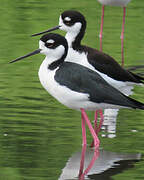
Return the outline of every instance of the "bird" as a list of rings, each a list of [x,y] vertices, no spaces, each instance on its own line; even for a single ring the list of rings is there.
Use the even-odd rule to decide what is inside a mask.
[[[100,41],[100,49],[102,52],[102,43],[103,31],[104,15],[104,9],[106,5],[115,6],[119,6],[123,7],[123,20],[122,24],[121,39],[121,55],[122,59],[121,62],[123,67],[124,65],[124,29],[125,23],[126,9],[126,5],[132,0],[98,0],[102,5],[102,12],[101,19],[100,34],[99,33]]]
[[[12,63],[36,54],[42,53],[46,56],[41,65],[38,72],[39,79],[42,85],[46,91],[61,103],[69,108],[76,110],[81,111],[82,117],[82,127],[83,145],[86,145],[86,135],[85,122],[88,126],[94,141],[94,146],[96,151],[99,146],[99,140],[97,136],[85,111],[85,110],[94,111],[97,109],[114,108],[128,108],[139,109],[144,110],[144,103],[139,102],[125,95],[109,84],[96,72],[86,67],[76,63],[66,61],[67,58],[68,46],[67,40],[62,36],[58,34],[50,33],[42,36],[39,41],[39,49],[20,57],[9,62]]]
[[[58,29],[65,31],[66,31],[66,33],[65,37],[67,40],[69,48],[67,57],[67,61],[77,63],[87,67],[88,68],[98,73],[110,84],[114,87],[121,91],[121,92],[126,94],[125,90],[123,87],[136,84],[142,84],[144,79],[144,78],[133,73],[127,70],[120,66],[120,65],[114,58],[107,54],[96,49],[89,47],[90,46],[81,45],[81,40],[83,39],[85,32],[87,23],[85,18],[80,12],[72,10],[67,10],[62,13],[59,18],[59,25],[55,27],[39,33],[34,34],[31,36],[36,36],[42,34]]]
[[[33,34],[32,36],[35,36],[49,32],[59,29],[65,31],[66,31],[65,39],[66,38],[67,39],[69,48],[67,57],[67,61],[72,62],[83,65],[84,66],[98,73],[111,85],[116,88],[123,93],[127,95],[131,93],[132,86],[135,84],[142,84],[144,79],[144,78],[132,73],[132,72],[126,70],[117,63],[114,58],[113,58],[105,53],[93,48],[87,46],[81,45],[81,40],[83,39],[86,29],[87,22],[83,14],[77,11],[71,10],[67,10],[62,13],[61,14],[59,18],[59,25],[42,32]],[[100,122],[100,126],[101,126],[104,118],[101,110],[97,111],[99,112],[101,118]],[[97,119],[95,118],[95,127],[96,125]],[[97,112],[96,110],[95,116],[96,118],[97,116]]]

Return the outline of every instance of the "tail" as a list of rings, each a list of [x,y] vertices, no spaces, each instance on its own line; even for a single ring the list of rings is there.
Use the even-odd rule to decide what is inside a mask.
[[[129,97],[126,97],[131,101],[132,105],[131,103],[132,106],[131,107],[135,109],[139,109],[144,110],[144,103],[142,103],[133,99]]]
[[[130,74],[136,78],[139,82],[137,83],[143,83],[144,85],[144,77],[142,77],[136,74],[129,71]]]

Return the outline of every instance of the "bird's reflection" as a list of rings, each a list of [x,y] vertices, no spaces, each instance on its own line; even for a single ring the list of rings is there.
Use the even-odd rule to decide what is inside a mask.
[[[106,109],[104,112],[104,119],[103,124],[101,128],[102,132],[102,136],[105,137],[112,138],[116,137],[116,125],[117,117],[119,109]]]
[[[104,112],[104,118],[103,123],[101,128],[103,133],[102,134],[103,137],[113,138],[116,137],[116,122],[119,110],[120,109],[105,109]],[[134,87],[135,86],[130,85],[128,86],[124,86],[122,89],[123,93],[128,96],[133,94],[133,91],[132,91]]]
[[[85,146],[83,146],[82,151],[83,152],[78,152],[72,155],[72,156],[68,161],[62,171],[62,173],[59,178],[59,180],[67,180],[78,179],[76,180],[96,179],[98,178],[104,180],[108,180],[113,175],[121,173],[124,170],[131,168],[133,168],[135,162],[140,160],[141,158],[141,154],[126,154],[115,152],[105,151],[107,150],[102,149],[95,151]]]
[[[87,175],[89,171],[90,171],[98,157],[99,157],[99,149],[95,149],[93,152],[93,156],[92,156],[91,160],[87,166],[87,167],[84,171],[84,164],[85,160],[86,150],[87,146],[85,146],[87,145],[83,146],[81,156],[80,166],[79,173],[79,180],[84,180],[85,175]]]

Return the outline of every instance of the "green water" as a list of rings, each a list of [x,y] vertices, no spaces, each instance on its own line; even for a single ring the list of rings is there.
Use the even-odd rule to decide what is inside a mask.
[[[95,0],[54,0],[1,0],[0,5],[0,20],[1,24],[0,29],[0,92],[0,180],[57,180],[71,155],[81,150],[81,126],[80,113],[66,108],[58,102],[45,91],[40,84],[37,73],[44,56],[40,55],[34,56],[23,61],[12,64],[8,64],[9,61],[38,48],[38,43],[39,37],[31,38],[30,35],[35,33],[57,25],[60,13],[65,10],[72,9],[80,11],[86,16],[87,22],[87,31],[83,43],[99,49],[99,36],[101,5]],[[143,159],[144,149],[144,112],[137,110],[120,110],[117,121],[116,138],[104,138],[100,136],[101,145],[105,150],[124,153],[141,153],[142,156],[140,161],[135,163],[133,169],[127,169],[111,177],[114,180],[124,180],[128,178],[132,180],[140,179],[144,179],[144,163]],[[144,0],[133,0],[128,6],[126,22],[125,39],[125,66],[144,65],[144,60],[144,4]],[[118,7],[107,7],[105,12],[104,35],[103,45],[104,51],[115,57],[119,63],[121,58],[120,43],[120,39],[122,16],[122,8]],[[138,100],[144,102],[144,95],[143,87],[136,87],[134,91],[133,97]],[[93,113],[89,113],[90,118],[93,120]],[[56,31],[64,36],[64,32]],[[90,144],[91,137],[88,137]],[[143,69],[139,71],[143,74]],[[131,131],[136,129],[136,132]],[[102,179],[107,180],[107,178]]]

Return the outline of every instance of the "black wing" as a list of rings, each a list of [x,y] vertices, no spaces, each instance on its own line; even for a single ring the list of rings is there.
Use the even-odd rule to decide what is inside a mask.
[[[114,79],[120,81],[122,81],[127,82],[125,81],[136,83],[143,83],[142,80],[144,80],[144,78],[141,77],[130,72],[123,68],[110,56],[102,52],[92,48],[85,46],[81,46],[81,51],[89,52],[88,53],[88,60],[91,65],[97,70],[105,74]]]
[[[89,98],[92,102],[101,103],[105,103],[123,106],[142,109],[144,108],[144,104],[138,102],[124,95],[116,89],[111,86],[97,73],[81,65],[69,62],[64,62],[59,68],[56,72],[54,79],[61,85],[65,86],[74,91],[82,93],[89,94]]]

